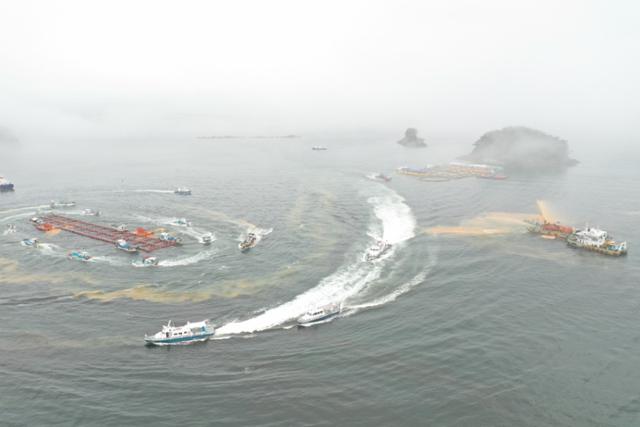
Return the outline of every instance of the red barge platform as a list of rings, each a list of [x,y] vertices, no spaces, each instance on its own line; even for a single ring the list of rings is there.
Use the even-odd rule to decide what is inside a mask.
[[[119,230],[115,228],[99,225],[55,214],[50,214],[40,218],[40,220],[34,224],[38,230],[45,231],[49,231],[53,229],[58,229],[62,230],[93,239],[113,244],[122,239],[126,241],[132,246],[141,251],[149,253],[159,249],[176,246],[178,242],[164,240],[148,235],[141,235],[129,231]]]

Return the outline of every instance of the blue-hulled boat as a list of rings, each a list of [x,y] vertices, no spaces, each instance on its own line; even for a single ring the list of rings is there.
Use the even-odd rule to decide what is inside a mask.
[[[0,176],[0,192],[9,192],[14,191],[14,184],[4,178],[5,177]]]

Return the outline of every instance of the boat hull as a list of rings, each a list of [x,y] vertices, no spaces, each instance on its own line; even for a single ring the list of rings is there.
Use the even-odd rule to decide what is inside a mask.
[[[330,313],[324,315],[313,318],[302,318],[297,319],[298,324],[302,326],[320,322],[328,320],[337,316],[337,315],[341,312],[338,311]]]
[[[155,339],[152,337],[146,337],[145,342],[147,345],[154,346],[186,345],[206,341],[216,333],[214,332],[210,333],[194,336],[187,336],[170,338],[162,339]]]

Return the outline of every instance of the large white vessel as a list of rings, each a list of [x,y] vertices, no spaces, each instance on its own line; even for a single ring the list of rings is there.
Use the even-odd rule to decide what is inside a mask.
[[[577,230],[566,239],[569,246],[590,250],[609,255],[623,255],[627,253],[627,242],[622,242],[618,243],[611,239],[606,231],[596,228],[588,227],[583,230]]]
[[[207,319],[199,322],[188,322],[182,326],[174,326],[170,320],[167,325],[163,325],[161,331],[153,335],[149,336],[145,335],[144,341],[149,345],[165,346],[168,345],[184,345],[208,340],[216,331]]]

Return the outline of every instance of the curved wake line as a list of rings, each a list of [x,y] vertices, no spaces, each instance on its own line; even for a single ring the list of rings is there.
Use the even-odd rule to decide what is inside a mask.
[[[316,286],[297,296],[292,300],[268,310],[248,320],[231,322],[218,328],[217,332],[221,335],[244,334],[272,329],[283,325],[300,316],[315,306],[333,303],[341,303],[359,293],[380,277],[382,269],[386,262],[368,263],[362,259],[364,254],[360,253],[357,257],[357,261],[325,278]],[[382,236],[391,243],[397,245],[414,236],[415,220],[410,208],[406,205],[404,199],[396,193],[387,189],[388,194],[383,196],[369,198],[368,202],[374,205],[374,213],[376,218],[382,222]]]
[[[159,267],[170,267],[191,265],[207,259],[214,255],[217,252],[214,250],[206,250],[192,256],[183,258],[162,260],[158,264]]]
[[[0,216],[9,213],[19,212],[21,211],[28,210],[35,211],[39,209],[49,208],[51,206],[49,205],[37,205],[39,206],[34,206],[17,208],[0,211]]]

